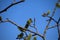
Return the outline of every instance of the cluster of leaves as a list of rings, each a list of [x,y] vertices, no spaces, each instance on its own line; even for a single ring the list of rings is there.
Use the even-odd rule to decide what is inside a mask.
[[[31,40],[32,34],[29,34],[28,37],[24,38],[24,40]],[[33,39],[33,40],[37,40],[35,35]]]
[[[23,38],[25,32],[26,34],[27,35],[26,31],[32,22],[32,21],[31,17],[26,23],[26,24],[24,28],[24,29],[20,27],[17,28],[22,32],[17,36],[17,39],[19,39]],[[28,38],[26,35],[25,39],[27,37],[27,39],[30,38],[31,35],[28,36]]]

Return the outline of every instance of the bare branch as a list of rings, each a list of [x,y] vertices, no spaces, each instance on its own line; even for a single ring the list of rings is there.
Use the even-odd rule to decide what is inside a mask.
[[[0,10],[0,14],[6,11],[11,7],[15,5],[25,1],[26,0],[24,0],[14,3],[11,4],[7,7],[1,11]]]

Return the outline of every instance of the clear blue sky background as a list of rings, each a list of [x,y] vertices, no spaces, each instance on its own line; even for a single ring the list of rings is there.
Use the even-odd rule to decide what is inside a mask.
[[[36,19],[36,25],[38,30],[40,34],[43,34],[45,27],[47,24],[46,19],[47,19],[49,18],[44,18],[41,16],[43,13],[48,11],[49,10],[50,10],[52,14],[52,12],[55,6],[55,2],[56,4],[57,0],[26,0],[25,2],[15,5],[10,8],[5,12],[1,14],[0,15],[1,17],[2,15],[3,20],[7,20],[5,19],[8,18],[14,22],[16,22],[18,25],[23,26],[25,25],[27,20],[30,18],[34,19],[35,17]],[[10,23],[1,23],[0,26],[0,40],[18,40],[16,38],[17,36],[20,32],[15,25],[14,25]],[[54,29],[49,29],[47,32],[46,36],[47,40],[57,40],[58,38],[57,28],[52,28]],[[12,0],[0,0],[0,11],[7,7],[9,5],[14,1]],[[58,19],[59,16],[60,18],[60,10],[59,12],[60,9],[57,8],[56,13],[54,17],[57,21]],[[56,23],[52,21],[50,25],[51,26],[55,24]],[[42,38],[41,37],[37,37],[37,40],[42,40]],[[20,0],[16,0],[18,1]],[[32,30],[32,29],[31,28],[31,30]],[[35,31],[35,30],[34,29],[34,31]],[[51,15],[51,14],[50,14],[50,15]]]

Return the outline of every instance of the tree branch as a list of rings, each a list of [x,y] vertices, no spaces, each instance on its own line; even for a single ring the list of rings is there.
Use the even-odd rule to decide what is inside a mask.
[[[49,21],[51,19],[52,20],[56,23],[58,22],[53,18],[49,16],[46,17],[50,18]]]
[[[47,30],[50,23],[52,19],[50,18],[50,19],[47,25],[46,26],[46,27],[43,34],[45,36]],[[53,17],[55,13],[56,9],[56,7],[55,7],[52,13],[52,16],[51,17]]]
[[[51,29],[57,27],[57,23],[56,25],[50,27],[47,29]],[[58,24],[59,25],[60,27],[60,24]]]
[[[38,33],[38,31],[35,25],[36,19],[34,17],[34,28],[36,29],[36,33]]]
[[[60,19],[59,17],[57,24],[58,36],[59,34],[58,39],[59,40],[60,40],[60,34],[59,25],[58,25],[60,21]]]
[[[35,34],[43,38],[43,35],[39,34],[28,29],[27,30],[24,28],[23,28],[15,23],[16,22],[13,22],[7,18],[7,20],[2,22],[9,22],[15,25],[16,26],[21,28],[25,30]]]
[[[1,11],[0,10],[0,14],[6,11],[11,7],[15,5],[25,1],[26,0],[24,0],[14,3],[11,4]]]

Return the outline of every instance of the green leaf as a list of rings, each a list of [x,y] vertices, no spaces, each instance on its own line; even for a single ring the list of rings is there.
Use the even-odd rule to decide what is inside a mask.
[[[45,17],[47,16],[47,13],[43,13],[42,16]]]
[[[30,25],[32,23],[32,19],[30,18],[31,19],[27,20],[25,27],[27,29]]]
[[[19,39],[23,38],[23,35],[25,34],[21,33],[17,36],[18,37],[15,39]]]
[[[32,36],[32,34],[29,34],[28,38],[27,36],[27,40],[30,40]]]
[[[35,35],[33,39],[33,40],[37,40]]]
[[[48,10],[47,13],[43,13],[42,16],[45,17],[49,15],[50,14],[50,10]]]
[[[58,3],[56,3],[56,7],[60,8],[60,4]]]
[[[47,15],[51,14],[50,13],[50,10],[48,10]]]

